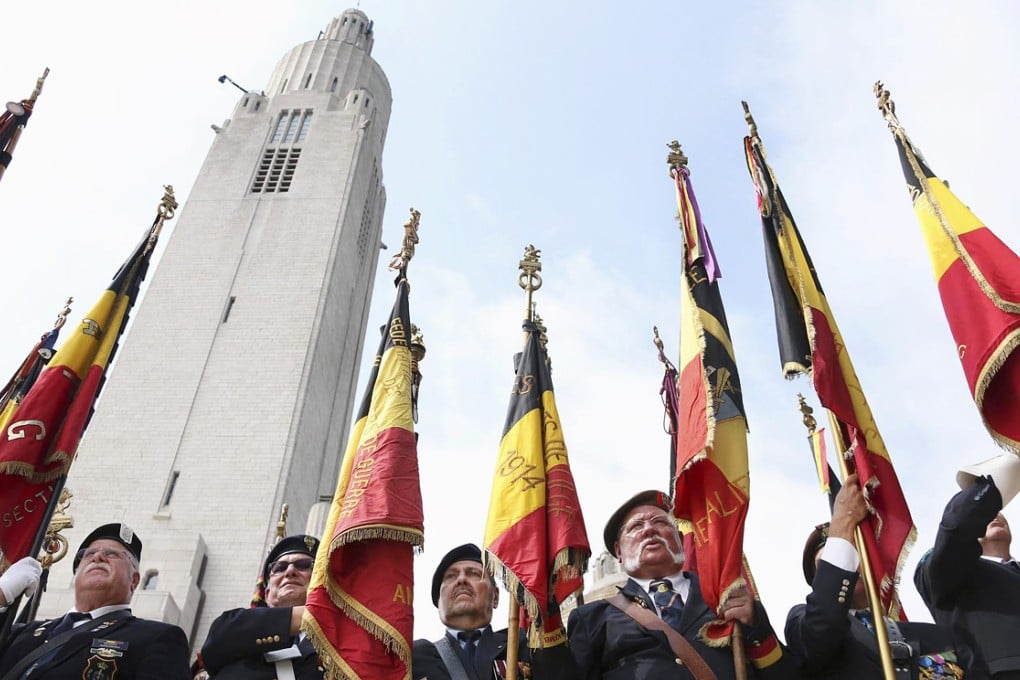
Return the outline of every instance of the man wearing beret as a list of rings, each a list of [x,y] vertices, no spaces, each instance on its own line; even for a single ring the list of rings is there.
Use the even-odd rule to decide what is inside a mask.
[[[74,559],[75,608],[61,618],[15,626],[8,644],[0,653],[0,678],[119,680],[149,679],[186,680],[190,678],[186,635],[178,626],[136,618],[130,614],[130,600],[140,580],[139,565],[142,543],[126,524],[107,524],[96,529],[86,537]],[[0,578],[0,587],[6,603],[23,592],[8,592],[4,578]]]
[[[881,678],[883,674],[874,623],[863,581],[858,577],[859,557],[853,543],[855,528],[869,513],[856,475],[849,475],[833,502],[832,521],[817,528],[810,535],[803,554],[804,577],[812,588],[805,603],[791,608],[786,625],[786,642],[790,654],[801,661],[803,677],[814,680],[848,680],[860,678]],[[950,627],[920,622],[902,622],[885,619],[894,667],[898,678],[930,677],[974,680],[988,677],[967,646],[954,640]]]
[[[299,630],[315,555],[320,541],[313,536],[296,535],[282,539],[272,548],[263,565],[262,576],[266,587],[265,602],[260,606],[226,611],[213,621],[200,655],[206,671],[217,680],[270,680],[276,678],[298,680],[322,680],[324,672],[311,641]]]
[[[1000,511],[1016,494],[1020,475],[1020,459],[1010,452],[999,457],[969,468],[978,473],[965,480],[959,474],[956,480],[966,487],[953,497],[945,508],[932,550],[921,558],[914,575],[915,584],[936,623],[951,626],[958,637],[963,637],[986,661],[992,678],[996,680],[1020,680],[1020,567],[1010,555],[1011,534],[1009,526]]]
[[[494,608],[498,605],[499,592],[495,580],[483,567],[481,551],[477,545],[466,544],[452,549],[442,558],[433,575],[431,594],[433,603],[438,609],[441,622],[446,626],[447,633],[437,641],[415,640],[413,650],[412,680],[491,680],[506,677],[507,629],[493,631],[490,625]],[[522,633],[518,654],[519,664],[518,678],[529,677],[537,679],[566,680],[570,678],[571,665],[564,645],[540,651],[527,649],[526,638]]]
[[[703,600],[696,573],[681,571],[685,555],[669,497],[658,491],[646,491],[633,496],[612,514],[604,530],[605,547],[621,561],[623,569],[630,577],[617,596],[586,604],[571,612],[568,627],[569,645],[579,679],[584,680],[706,679],[731,680],[736,676],[732,648],[707,646],[697,635],[702,626],[717,618]],[[783,653],[763,607],[743,588],[730,595],[721,614],[722,619],[740,621],[748,658],[753,666],[747,677],[765,680],[795,680],[799,677],[793,660]]]

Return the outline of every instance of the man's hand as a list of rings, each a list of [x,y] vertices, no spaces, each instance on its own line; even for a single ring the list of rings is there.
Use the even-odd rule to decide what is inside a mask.
[[[735,620],[748,626],[754,625],[754,602],[749,592],[746,588],[742,587],[733,591],[721,607],[721,616],[725,621]]]
[[[8,569],[0,578],[0,601],[0,606],[7,607],[19,596],[23,594],[33,595],[38,587],[42,570],[40,563],[32,557],[25,557],[11,565]]]
[[[846,477],[841,488],[836,497],[833,508],[829,536],[841,538],[852,542],[854,537],[854,531],[857,526],[869,513],[868,507],[858,481],[858,477],[856,473]]]

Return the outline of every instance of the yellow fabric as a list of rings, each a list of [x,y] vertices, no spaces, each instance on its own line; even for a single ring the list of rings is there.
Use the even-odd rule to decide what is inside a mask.
[[[958,261],[958,255],[953,243],[942,227],[932,208],[927,196],[923,193],[919,193],[914,200],[914,207],[919,219],[924,237],[929,250],[936,281],[940,280],[942,276],[954,262]],[[929,178],[925,180],[928,190],[932,193],[948,223],[959,236],[985,227],[978,219],[950,190],[943,182],[936,178]]]

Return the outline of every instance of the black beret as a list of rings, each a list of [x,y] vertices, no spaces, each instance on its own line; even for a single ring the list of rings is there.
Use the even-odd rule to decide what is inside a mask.
[[[827,522],[820,525],[816,526],[809,536],[804,547],[802,564],[804,576],[808,585],[812,585],[816,570],[815,558],[818,552],[827,542],[828,534],[830,523]]]
[[[288,554],[296,553],[300,553],[308,555],[314,558],[320,543],[319,539],[313,536],[301,534],[289,536],[280,540],[270,551],[263,565],[263,578],[268,585],[270,565],[281,557]]]
[[[456,547],[451,550],[441,559],[433,575],[431,595],[434,606],[438,607],[440,589],[444,574],[449,567],[453,564],[460,561],[474,561],[482,564],[481,550],[477,545],[469,543]]]
[[[73,571],[76,571],[81,560],[80,553],[96,540],[107,539],[117,541],[127,548],[134,556],[136,560],[140,560],[142,548],[142,542],[128,525],[119,523],[112,523],[103,525],[95,529],[82,541],[73,562]]]
[[[667,494],[656,490],[647,490],[639,493],[628,500],[613,513],[606,524],[603,536],[606,549],[616,557],[615,545],[623,522],[627,514],[636,507],[643,505],[650,505],[659,507],[672,515],[672,505],[671,500]]]

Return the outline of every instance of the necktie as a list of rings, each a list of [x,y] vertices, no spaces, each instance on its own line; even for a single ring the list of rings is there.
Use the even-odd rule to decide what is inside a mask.
[[[462,631],[458,632],[457,636],[467,656],[469,663],[473,668],[477,643],[482,634],[480,630],[471,630],[469,631]]]
[[[91,615],[87,613],[73,612],[68,612],[52,630],[49,637],[51,637],[72,629],[77,622],[92,619]]]
[[[651,581],[649,588],[655,603],[660,611],[660,617],[675,630],[680,631],[680,623],[684,605],[680,594],[674,591],[672,583],[666,579]]]

